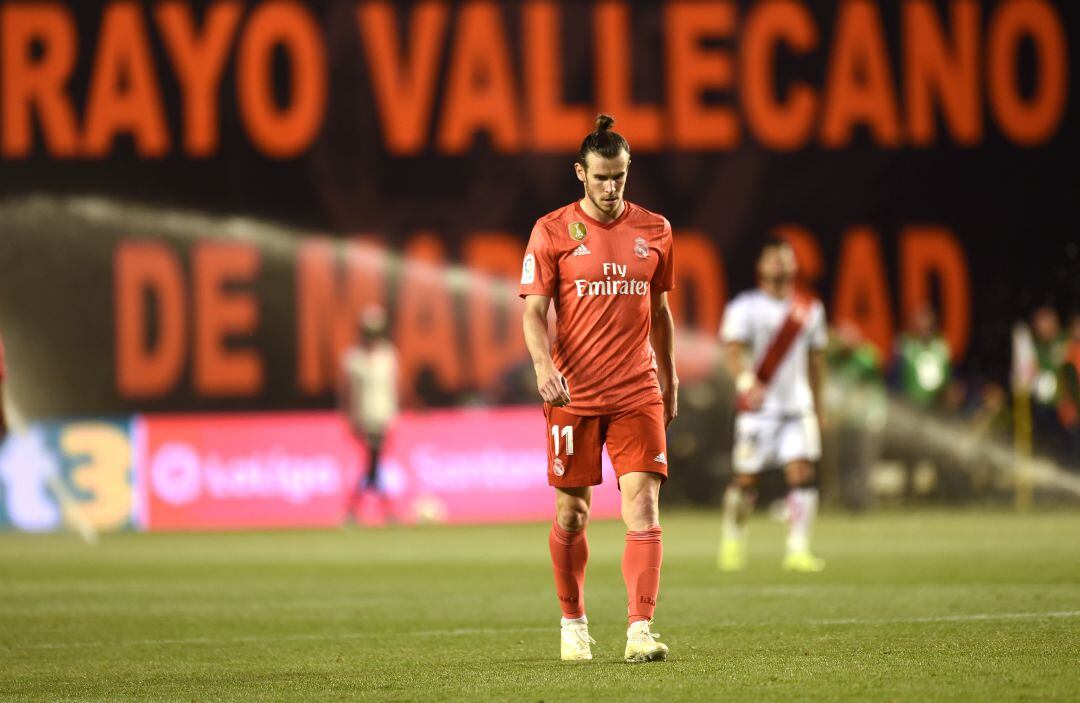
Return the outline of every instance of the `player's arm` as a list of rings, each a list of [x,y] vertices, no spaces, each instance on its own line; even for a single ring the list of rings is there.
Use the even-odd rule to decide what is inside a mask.
[[[823,394],[826,372],[826,356],[824,350],[811,348],[808,354],[809,358],[808,369],[809,382],[820,427],[825,428],[825,410]]]
[[[675,334],[673,317],[668,303],[667,292],[653,290],[651,297],[651,313],[652,317],[650,339],[657,361],[658,374],[664,402],[665,423],[669,424],[677,416],[678,410],[677,400],[678,382],[675,366],[674,338]]]
[[[544,401],[554,406],[564,406],[570,402],[570,396],[565,379],[555,366],[551,357],[547,318],[551,298],[543,295],[526,295],[525,300],[525,310],[523,318],[523,329],[526,346],[532,359],[536,374],[538,391]]]

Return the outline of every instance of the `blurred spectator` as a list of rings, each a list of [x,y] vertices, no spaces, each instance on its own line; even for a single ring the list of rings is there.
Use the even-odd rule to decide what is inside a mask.
[[[1072,316],[1060,375],[1061,391],[1061,399],[1059,403],[1059,417],[1065,433],[1067,454],[1065,464],[1071,468],[1080,469],[1080,312]]]
[[[882,429],[885,421],[887,404],[880,360],[876,347],[866,341],[857,326],[849,321],[842,321],[833,332],[827,352],[830,384],[827,395],[827,405],[833,421],[828,428],[826,443],[835,462],[836,492],[844,506],[857,511],[868,507],[871,501],[869,474],[880,454]]]
[[[357,440],[367,447],[369,455],[369,470],[361,476],[347,506],[346,517],[370,524],[380,524],[388,517],[388,499],[379,478],[380,457],[385,441],[399,410],[397,351],[388,337],[386,315],[382,308],[372,307],[364,311],[359,322],[358,340],[343,356],[340,405]]]
[[[892,372],[902,399],[920,414],[940,408],[943,394],[951,378],[950,350],[946,341],[938,331],[936,314],[931,306],[924,304],[913,311],[908,321],[908,327],[898,341]],[[929,460],[936,465],[941,461],[924,443],[907,441],[894,442],[888,452],[902,463],[905,476],[904,495],[910,499],[916,492],[916,474],[920,463]]]
[[[1062,397],[1062,384],[1059,377],[1065,360],[1066,340],[1062,332],[1058,313],[1052,306],[1045,305],[1036,309],[1032,316],[1032,334],[1037,364],[1037,371],[1032,392],[1032,417],[1034,445],[1037,453],[1057,458],[1061,458],[1064,432],[1058,414],[1058,405]]]
[[[934,407],[938,402],[951,377],[950,350],[948,344],[938,331],[936,315],[932,307],[924,305],[916,309],[910,317],[907,331],[901,335],[898,343],[894,369],[902,396],[917,407],[927,409]]]

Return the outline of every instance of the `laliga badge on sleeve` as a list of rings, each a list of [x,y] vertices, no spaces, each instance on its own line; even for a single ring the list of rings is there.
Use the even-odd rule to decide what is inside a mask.
[[[521,282],[522,285],[528,285],[534,283],[535,279],[535,259],[533,253],[527,253],[523,261],[523,264]]]
[[[577,222],[573,222],[568,225],[569,234],[572,239],[579,242],[585,239],[587,232],[585,224],[579,221]]]

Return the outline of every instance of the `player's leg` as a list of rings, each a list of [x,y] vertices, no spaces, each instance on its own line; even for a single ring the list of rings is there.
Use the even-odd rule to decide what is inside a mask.
[[[667,474],[666,444],[662,404],[651,404],[612,416],[607,433],[607,447],[618,476],[622,505],[622,515],[627,528],[622,567],[628,598],[628,625],[625,661],[633,663],[664,660],[668,652],[667,646],[657,641],[650,628],[657,602],[663,553],[662,534],[659,517],[659,497],[660,487]]]
[[[721,545],[718,561],[719,568],[724,571],[741,571],[747,566],[748,537],[748,520],[756,505],[758,473],[736,473],[726,489],[723,498]]]
[[[549,546],[555,577],[556,592],[565,620],[576,620],[585,617],[584,583],[589,551],[586,533],[592,491],[591,487],[556,488],[556,517],[549,535]]]
[[[584,583],[589,551],[586,533],[593,486],[601,482],[601,442],[599,418],[574,416],[559,408],[547,407],[546,412],[548,423],[548,481],[556,490],[556,515],[548,538],[557,595],[562,612],[561,627],[561,657],[565,660],[586,660],[592,658],[585,609]]]
[[[782,431],[780,449],[788,491],[786,502],[789,529],[783,567],[787,570],[810,572],[821,571],[824,567],[824,561],[813,556],[810,544],[813,526],[818,510],[818,492],[814,464],[820,457],[820,435],[816,420],[812,415],[802,419],[788,421]]]
[[[758,476],[769,461],[774,422],[767,418],[748,413],[741,413],[736,418],[733,464],[734,477],[724,493],[720,552],[718,556],[718,567],[725,571],[738,571],[746,568],[748,545],[748,529],[747,524],[756,504]]]

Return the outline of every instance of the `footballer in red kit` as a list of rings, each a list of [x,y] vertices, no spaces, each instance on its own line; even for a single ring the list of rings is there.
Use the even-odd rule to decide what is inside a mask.
[[[596,129],[584,139],[574,171],[583,185],[584,197],[539,219],[533,229],[523,262],[520,295],[527,301],[523,323],[526,342],[534,364],[547,422],[548,481],[556,489],[556,516],[549,538],[558,598],[562,608],[562,659],[579,660],[592,658],[584,601],[584,581],[588,547],[585,535],[593,486],[601,483],[601,449],[606,445],[617,475],[627,533],[622,566],[628,597],[627,663],[665,660],[668,649],[650,629],[657,599],[662,552],[658,505],[660,487],[667,474],[666,427],[677,414],[677,379],[674,363],[674,326],[666,295],[673,287],[674,265],[671,226],[665,218],[623,199],[630,163],[630,146],[613,128],[614,119],[601,114]],[[547,314],[552,301],[557,315],[554,345],[548,337]]]

